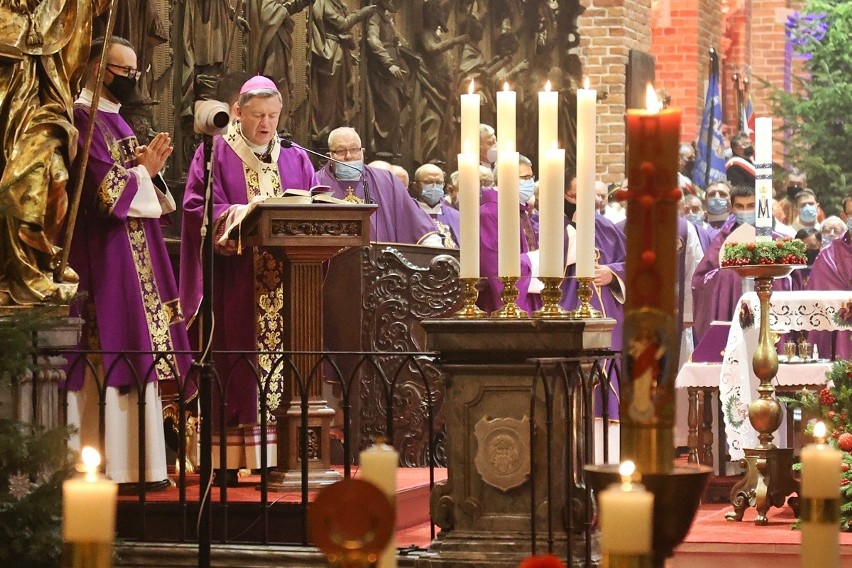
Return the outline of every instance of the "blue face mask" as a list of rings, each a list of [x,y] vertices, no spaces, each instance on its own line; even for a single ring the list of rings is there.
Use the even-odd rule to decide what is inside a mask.
[[[431,207],[433,207],[439,203],[444,196],[444,190],[443,185],[434,183],[430,184],[425,184],[422,186],[421,197],[423,201]]]
[[[703,213],[687,213],[685,216],[686,219],[696,225],[701,226],[703,219]]]
[[[709,198],[707,204],[707,211],[712,215],[721,215],[726,213],[728,209],[728,200],[724,198]]]
[[[335,164],[335,175],[338,180],[357,180],[361,177],[363,169],[363,160],[344,161],[342,164]]]
[[[735,211],[736,222],[740,225],[749,224],[753,226],[755,225],[756,213],[753,209],[752,211]]]
[[[519,199],[521,204],[527,204],[531,198],[534,194],[535,188],[535,179],[524,179],[519,181]]]
[[[817,217],[817,209],[815,205],[809,205],[805,205],[800,209],[799,216],[801,221],[807,223],[811,223],[815,221]]]

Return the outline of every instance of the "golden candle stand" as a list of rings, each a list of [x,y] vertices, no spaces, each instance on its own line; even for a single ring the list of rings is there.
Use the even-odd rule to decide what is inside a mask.
[[[540,295],[543,303],[542,307],[532,314],[534,318],[550,319],[569,318],[569,312],[563,309],[560,305],[562,294],[561,286],[564,279],[561,277],[539,277],[544,285]]]
[[[578,283],[577,294],[579,301],[578,307],[568,313],[571,319],[595,319],[603,317],[601,312],[591,307],[590,301],[592,297],[593,278],[589,277],[575,277]]]
[[[453,315],[457,318],[470,319],[483,318],[488,316],[488,314],[475,305],[478,298],[479,291],[477,287],[481,280],[479,277],[474,278],[465,277],[459,279],[463,287],[464,306]]]
[[[500,295],[503,305],[499,310],[494,311],[490,316],[500,319],[511,319],[524,318],[528,317],[527,312],[520,308],[516,302],[519,294],[517,286],[518,277],[506,277],[502,276],[498,278],[504,286]]]
[[[770,264],[722,267],[734,271],[742,277],[755,279],[755,289],[760,302],[760,322],[758,342],[752,360],[753,371],[760,381],[758,388],[759,397],[748,406],[749,422],[758,433],[758,445],[754,448],[745,448],[740,467],[746,470],[745,476],[733,486],[730,496],[734,510],[725,515],[727,521],[742,521],[744,511],[751,506],[756,508],[755,526],[767,525],[767,513],[770,507],[782,507],[787,496],[799,492],[799,482],[792,477],[793,448],[777,448],[772,441],[774,433],[783,421],[783,407],[774,397],[775,389],[771,382],[778,370],[778,357],[769,326],[770,299],[774,279],[787,276],[795,269],[802,268],[803,265]],[[798,498],[792,496],[788,502],[798,517]]]

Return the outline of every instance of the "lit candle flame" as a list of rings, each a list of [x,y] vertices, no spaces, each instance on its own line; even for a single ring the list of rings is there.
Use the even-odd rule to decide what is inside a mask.
[[[544,87],[545,92],[550,92],[552,88],[552,86],[550,80],[547,80]]]
[[[661,104],[658,98],[655,90],[652,84],[649,82],[646,87],[646,109],[650,112],[659,112],[661,109]]]
[[[471,79],[469,85],[468,94],[471,94],[471,96],[474,92],[474,81],[475,80]]]
[[[587,76],[584,78],[583,87],[586,91],[587,90],[589,89],[590,85],[589,77]]]
[[[95,481],[97,478],[97,469],[101,462],[101,457],[98,451],[94,448],[90,446],[86,446],[81,449],[82,471],[85,473],[86,481]]]
[[[818,421],[814,426],[813,430],[813,434],[815,439],[818,444],[824,444],[826,440],[827,430],[825,425],[822,421]]]
[[[631,487],[632,482],[632,478],[636,469],[635,462],[628,460],[620,464],[619,468],[619,472],[623,488],[628,489]]]
[[[504,82],[503,89],[503,91],[508,92],[510,90],[509,87],[508,82]]]

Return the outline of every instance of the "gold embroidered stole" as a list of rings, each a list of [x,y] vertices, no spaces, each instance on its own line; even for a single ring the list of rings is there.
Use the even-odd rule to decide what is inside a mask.
[[[284,366],[276,353],[263,352],[281,352],[284,339],[284,321],[281,312],[284,306],[284,293],[282,276],[284,272],[284,261],[278,259],[267,251],[255,248],[252,249],[254,273],[255,330],[256,350],[262,352],[258,356],[258,367],[261,381],[260,385],[265,389],[269,425],[275,423],[274,411],[281,405],[284,388]],[[246,144],[236,125],[232,123],[224,139],[243,162],[248,202],[260,196],[279,197],[283,194],[277,161],[281,146],[276,142],[272,151],[272,163],[262,163]],[[258,416],[260,416],[260,392],[258,402]]]

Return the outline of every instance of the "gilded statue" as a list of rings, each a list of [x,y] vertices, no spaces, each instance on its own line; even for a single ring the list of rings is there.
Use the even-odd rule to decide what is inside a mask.
[[[353,72],[353,62],[357,46],[351,30],[354,26],[370,17],[377,12],[377,6],[369,5],[350,14],[343,0],[315,0],[312,7],[312,16],[310,20],[310,101],[311,105],[310,128],[312,141],[318,145],[323,145],[330,130],[351,123],[355,104],[354,94],[357,89],[357,77]]]
[[[67,303],[76,291],[76,275],[71,270],[66,271],[63,284],[54,283],[52,271],[59,259],[62,226],[68,206],[66,186],[78,134],[72,123],[72,86],[79,82],[78,72],[85,64],[91,39],[92,16],[106,8],[104,0],[0,0],[0,135],[3,144],[0,168],[0,305],[31,305],[49,302]]]

